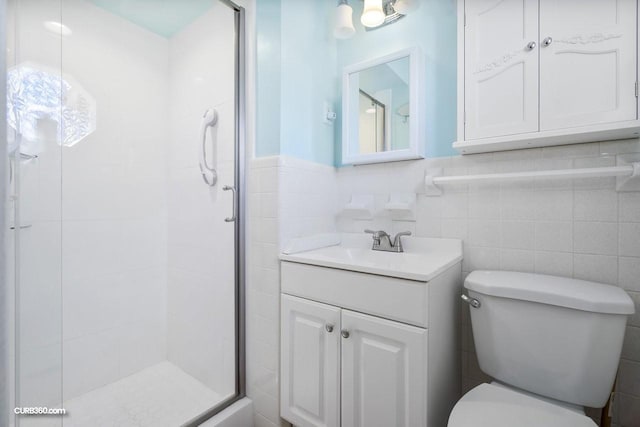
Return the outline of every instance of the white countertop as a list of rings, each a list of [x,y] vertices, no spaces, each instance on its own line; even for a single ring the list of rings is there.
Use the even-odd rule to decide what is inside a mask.
[[[433,279],[450,267],[462,260],[462,241],[455,239],[449,239],[406,237],[402,238],[404,253],[377,251],[371,250],[372,240],[371,236],[363,233],[344,233],[338,234],[316,236],[292,240],[280,256],[281,261],[286,261],[387,276],[426,282]]]

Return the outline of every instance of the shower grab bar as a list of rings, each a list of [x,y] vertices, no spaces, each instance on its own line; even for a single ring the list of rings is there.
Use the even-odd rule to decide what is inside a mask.
[[[236,217],[237,217],[236,213],[237,199],[237,192],[235,187],[226,185],[223,188],[224,191],[232,191],[233,197],[233,206],[232,217],[229,217],[225,218],[225,222],[232,222],[236,221]]]
[[[207,131],[210,127],[214,127],[217,123],[218,119],[218,112],[214,109],[207,109],[202,116],[200,135],[201,139],[200,162],[199,164],[201,173],[204,181],[207,185],[211,187],[215,185],[217,181],[217,173],[214,167],[209,166],[207,159],[206,147]],[[216,149],[215,138],[212,138],[212,150],[214,154],[214,165],[215,167],[215,153]]]

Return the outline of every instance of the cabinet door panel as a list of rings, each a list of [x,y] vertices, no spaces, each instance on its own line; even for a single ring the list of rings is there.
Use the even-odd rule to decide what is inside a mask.
[[[637,119],[637,103],[635,93],[636,69],[636,0],[540,0],[540,130],[549,130]],[[552,43],[546,46],[543,42],[548,36]]]
[[[339,308],[282,294],[281,305],[281,416],[298,426],[340,426],[339,404],[340,400],[339,379],[340,347],[340,312]],[[326,330],[328,325],[333,326],[333,331]]]
[[[474,0],[465,2],[465,14],[466,18],[465,35],[465,140],[508,135],[538,131],[538,47],[529,47],[530,43],[538,41],[538,0]]]
[[[353,312],[342,310],[342,329],[349,332],[349,337],[342,339],[342,427],[384,427],[421,426],[426,425],[426,330],[403,324]]]

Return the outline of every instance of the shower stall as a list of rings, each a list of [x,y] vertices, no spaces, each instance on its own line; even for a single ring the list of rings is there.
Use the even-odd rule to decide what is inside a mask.
[[[11,291],[12,408],[64,409],[65,415],[12,415],[12,427],[162,426],[197,425],[244,395],[243,285],[244,281],[244,9],[228,0],[6,0],[7,145],[6,270],[3,277]]]

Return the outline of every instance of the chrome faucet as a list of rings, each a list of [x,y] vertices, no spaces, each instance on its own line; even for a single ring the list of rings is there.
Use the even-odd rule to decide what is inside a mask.
[[[390,235],[385,232],[381,230],[377,231],[366,229],[364,233],[372,234],[373,241],[372,250],[385,251],[391,252],[402,253],[403,249],[401,238],[403,236],[410,236],[412,232],[406,231],[397,233],[394,238],[392,243]]]

